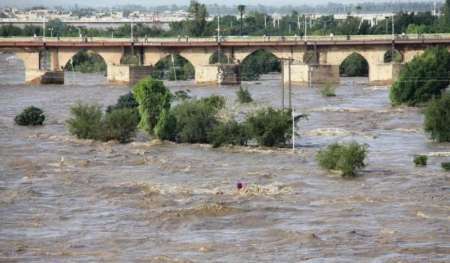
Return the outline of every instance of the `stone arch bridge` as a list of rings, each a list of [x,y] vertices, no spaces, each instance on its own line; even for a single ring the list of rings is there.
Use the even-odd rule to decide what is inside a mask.
[[[39,82],[41,77],[49,71],[60,71],[76,53],[83,49],[92,50],[102,57],[109,68],[120,67],[121,60],[126,53],[132,52],[139,55],[141,65],[153,66],[162,59],[171,54],[178,54],[185,58],[194,66],[196,82],[200,84],[218,82],[218,65],[210,65],[210,58],[219,48],[229,59],[230,63],[239,63],[255,51],[263,49],[284,60],[283,67],[287,67],[287,60],[291,60],[291,81],[300,83],[311,81],[339,81],[339,66],[351,53],[358,53],[367,60],[369,67],[368,79],[370,83],[379,84],[389,84],[395,79],[402,64],[410,61],[415,56],[423,52],[426,48],[436,46],[450,47],[450,35],[409,35],[398,37],[380,35],[374,36],[320,37],[304,39],[294,37],[259,37],[247,38],[227,37],[217,42],[217,38],[165,39],[136,39],[132,41],[125,39],[87,38],[83,39],[75,38],[48,39],[18,38],[8,38],[0,39],[0,52],[12,52],[23,61],[25,68],[25,78],[27,83],[34,83]],[[394,49],[401,55],[401,59],[394,62],[385,62],[385,53]],[[120,71],[108,70],[108,79],[113,80],[121,74]],[[314,62],[306,61],[307,53],[314,56]],[[43,66],[44,53],[47,60],[46,66]],[[317,72],[313,77],[311,73]]]

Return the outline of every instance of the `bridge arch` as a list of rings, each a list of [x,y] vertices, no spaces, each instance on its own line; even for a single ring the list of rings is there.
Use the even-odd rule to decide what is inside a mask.
[[[61,65],[62,69],[69,71],[78,71],[83,73],[100,72],[106,72],[107,68],[107,64],[104,58],[94,50],[84,48],[77,51],[66,63]]]
[[[90,48],[76,47],[64,47],[58,49],[58,65],[55,65],[55,68],[62,69],[69,61],[71,59],[81,50],[87,50],[85,49],[91,50],[103,58],[103,59],[107,65],[120,65],[120,61],[122,57],[122,47],[94,47]]]
[[[254,80],[258,79],[260,74],[265,74],[273,72],[281,72],[281,66],[280,59],[274,53],[269,51],[266,49],[257,49],[249,54],[240,62],[240,66],[241,78],[243,80]]]
[[[159,79],[178,80],[183,80],[194,79],[195,75],[195,65],[192,63],[185,57],[178,53],[170,53],[159,59],[154,65],[154,71],[152,76]]]
[[[356,77],[356,76],[360,77],[365,76],[363,77],[368,77],[369,73],[369,63],[366,58],[357,52],[353,52],[346,57],[339,66],[339,70],[340,76],[352,77]]]
[[[384,53],[383,60],[384,63],[402,63],[404,59],[402,53],[396,49],[390,49]]]

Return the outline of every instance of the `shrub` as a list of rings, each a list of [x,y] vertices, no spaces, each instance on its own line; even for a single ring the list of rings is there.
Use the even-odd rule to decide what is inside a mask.
[[[83,139],[93,139],[98,140],[101,136],[102,125],[101,123],[103,114],[100,106],[96,104],[90,105],[86,104],[78,103],[70,109],[72,116],[67,122],[69,128],[69,132],[74,135],[78,138]]]
[[[119,97],[117,103],[114,105],[112,105],[108,106],[106,112],[110,112],[115,109],[128,108],[137,108],[139,105],[135,99],[133,94],[130,92],[126,94]]]
[[[446,88],[449,84],[448,76],[449,76],[448,72],[450,68],[450,53],[444,48],[431,48],[426,50],[423,54],[414,58],[411,62],[406,64],[402,70],[398,79],[393,85],[390,91],[390,97],[392,104],[396,105],[401,104],[405,104],[412,106],[426,102],[436,96],[440,96],[442,90]]]
[[[181,142],[196,143],[208,143],[208,134],[218,122],[216,118],[217,109],[215,103],[210,103],[211,100],[202,99],[204,100],[185,101],[174,108],[173,113],[176,119],[177,141]]]
[[[426,166],[427,164],[428,157],[425,155],[418,155],[414,157],[414,162],[416,166]]]
[[[442,162],[441,165],[442,168],[446,171],[450,171],[450,162]]]
[[[247,118],[246,123],[248,125],[250,134],[251,134],[252,138],[255,138],[258,144],[264,146],[272,146],[284,144],[289,139],[291,135],[292,123],[291,116],[291,112],[286,110],[276,110],[270,107],[265,109],[260,110],[251,115]]]
[[[105,114],[104,118],[101,125],[102,129],[100,133],[100,139],[104,141],[117,140],[122,143],[130,142],[130,138],[134,136],[137,127],[138,121],[138,116],[134,109],[126,108],[119,108]]]
[[[326,83],[325,85],[321,87],[320,92],[324,97],[334,97],[336,96],[335,92],[335,88],[332,83]]]
[[[432,138],[433,139],[439,142],[450,142],[450,93],[446,92],[440,99],[433,99],[427,106],[425,110],[425,116],[424,127],[425,131],[429,132]]]
[[[176,139],[177,127],[177,121],[172,111],[165,109],[161,112],[157,125],[155,127],[155,134],[159,139],[164,140],[168,140],[173,141]]]
[[[216,110],[218,110],[222,109],[225,105],[225,98],[221,96],[213,95],[212,96],[206,97],[199,100],[201,104],[202,103],[204,104],[208,107],[211,107]]]
[[[143,129],[150,134],[153,134],[156,125],[158,121],[159,117],[164,109],[168,110],[170,107],[170,103],[172,96],[170,92],[164,85],[162,81],[151,79],[153,78],[146,78],[137,83],[133,89],[133,93],[135,98],[139,105],[138,108],[141,119],[139,123],[139,127]]]
[[[249,91],[247,90],[249,89],[243,89],[241,85],[239,89],[237,92],[236,92],[238,100],[241,103],[249,103],[253,101],[253,100]]]
[[[335,143],[329,146],[325,149],[318,152],[316,158],[320,166],[325,169],[332,170],[338,170],[342,172],[342,176],[356,176],[358,170],[366,166],[365,165],[364,161],[367,155],[367,145],[361,145],[355,142],[347,144],[343,144]]]
[[[16,124],[25,126],[29,125],[34,126],[38,125],[42,125],[45,119],[45,115],[44,115],[42,110],[36,107],[32,106],[26,108],[18,115],[14,119]]]
[[[218,124],[219,125],[215,126],[209,134],[209,140],[213,147],[219,147],[226,144],[233,145],[247,145],[248,140],[250,139],[250,135],[247,127],[245,124],[241,124],[234,120],[232,120],[227,122]]]

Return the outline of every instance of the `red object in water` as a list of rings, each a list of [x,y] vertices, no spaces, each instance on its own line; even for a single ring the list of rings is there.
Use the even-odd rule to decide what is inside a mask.
[[[240,182],[238,182],[236,186],[238,190],[242,190],[240,189],[244,188],[244,183]]]

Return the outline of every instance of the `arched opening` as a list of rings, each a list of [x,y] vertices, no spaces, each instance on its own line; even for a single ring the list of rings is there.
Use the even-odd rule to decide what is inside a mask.
[[[163,80],[189,80],[194,79],[195,75],[195,69],[193,65],[185,58],[178,54],[171,54],[162,59],[155,64],[153,74],[152,72],[152,77]]]
[[[354,52],[355,53],[350,54],[341,64],[339,68],[340,75],[344,77],[367,77],[369,72],[369,66],[367,61],[363,56],[359,54]]]
[[[227,64],[231,63],[231,59],[221,51],[222,52],[216,51],[211,55],[211,56],[209,60],[209,64],[215,64],[219,63],[223,64]]]
[[[16,54],[12,52],[0,52],[0,85],[9,84],[7,85],[24,84],[25,82],[25,66],[23,61],[19,58],[18,58]]]
[[[67,63],[64,67],[64,70],[77,72],[84,73],[102,73],[106,72],[107,66],[103,58],[95,52],[91,50],[82,49],[75,54]]]
[[[384,63],[401,63],[403,60],[403,56],[398,50],[394,49],[389,49],[384,55]]]
[[[106,76],[107,66],[104,59],[98,54],[94,51],[85,49],[82,49],[75,54],[67,63],[64,67],[65,72],[65,83],[70,84],[97,84],[106,82]]]
[[[246,57],[240,64],[241,80],[246,81],[258,80],[260,77],[260,75],[272,73],[281,73],[281,64],[279,59],[273,54],[267,51],[263,50],[257,50]]]

